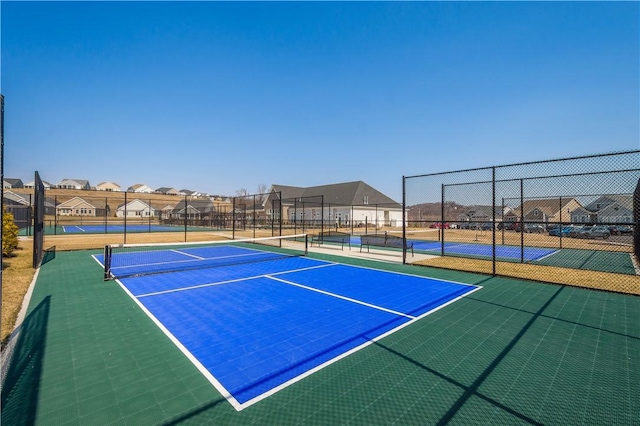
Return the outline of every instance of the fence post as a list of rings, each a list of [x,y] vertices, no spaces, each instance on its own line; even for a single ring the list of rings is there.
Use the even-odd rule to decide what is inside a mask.
[[[445,192],[445,185],[441,183],[441,216],[440,229],[438,229],[438,237],[441,241],[441,256],[445,256],[444,230],[444,214]]]
[[[521,263],[524,263],[524,206],[524,198],[523,191],[524,185],[524,181],[521,177],[520,182],[520,206],[521,210],[520,215],[520,239],[521,259]]]
[[[127,210],[127,205],[128,201],[127,200],[128,196],[126,191],[124,194],[124,238],[124,244],[126,244],[127,240],[127,215],[128,217]]]
[[[496,221],[496,167],[493,167],[492,170],[492,275],[496,275]]]
[[[402,238],[403,242],[402,247],[402,263],[406,265],[406,254],[407,256],[406,249],[407,244],[406,235],[406,223],[407,219],[406,210],[406,204],[405,181],[405,176],[402,176],[402,219],[401,217],[402,223]]]

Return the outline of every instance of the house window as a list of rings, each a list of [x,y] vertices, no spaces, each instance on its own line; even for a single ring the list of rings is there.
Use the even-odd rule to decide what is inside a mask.
[[[364,195],[363,198],[363,204],[367,205],[369,204],[369,200],[368,195]]]
[[[533,213],[536,218],[539,214],[539,211],[538,210],[534,210]]]

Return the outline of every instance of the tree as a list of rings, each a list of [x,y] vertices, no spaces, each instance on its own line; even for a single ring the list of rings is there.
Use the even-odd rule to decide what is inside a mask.
[[[13,214],[9,212],[4,208],[2,216],[2,231],[3,235],[2,242],[2,253],[3,257],[10,256],[13,252],[18,246],[18,235],[19,229],[15,223]]]
[[[267,197],[267,194],[268,188],[266,184],[262,183],[263,184],[259,184],[257,188],[257,193],[260,194],[259,199],[258,201],[261,203],[265,201]]]

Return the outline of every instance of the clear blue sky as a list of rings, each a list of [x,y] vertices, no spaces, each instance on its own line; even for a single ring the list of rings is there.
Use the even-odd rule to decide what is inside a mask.
[[[306,186],[363,180],[400,202],[402,176],[640,148],[640,8],[638,2],[423,2],[415,3],[271,2],[1,2],[2,92],[5,96],[5,177],[32,180],[34,169],[52,183],[68,178],[118,182],[125,189],[136,182],[232,196],[242,187],[253,194],[261,183]]]

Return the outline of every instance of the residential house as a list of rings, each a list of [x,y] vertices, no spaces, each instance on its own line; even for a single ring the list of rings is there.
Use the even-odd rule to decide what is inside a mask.
[[[179,191],[178,191],[174,188],[164,187],[160,187],[153,192],[166,195],[181,195]]]
[[[3,181],[3,188],[6,189],[15,189],[24,188],[24,185],[21,179],[15,178],[4,178]]]
[[[102,182],[97,185],[96,188],[98,191],[119,192],[121,191],[121,187],[119,184],[112,182],[106,181],[108,182]]]
[[[27,188],[32,189],[35,187],[35,183],[34,181],[30,181],[24,184],[24,188]],[[49,182],[42,180],[43,185],[45,189],[46,190],[47,190],[51,189],[52,185]]]
[[[177,219],[185,219],[183,218],[199,220],[210,218],[217,212],[213,203],[210,199],[189,199],[187,200],[183,199],[175,206],[174,206],[170,214],[170,218]]]
[[[60,183],[56,184],[57,188],[64,189],[86,190],[90,190],[91,188],[88,180],[74,179],[63,179]]]
[[[633,194],[612,194],[599,196],[598,198],[584,206],[581,217],[576,217],[575,222],[584,223],[609,223],[613,224],[624,223],[633,223]]]
[[[186,189],[183,189],[179,191],[179,193],[180,195],[193,197],[205,197],[208,195],[206,194],[198,191],[194,191]]]
[[[119,205],[116,210],[116,217],[123,218],[123,217],[132,218],[147,218],[156,216],[156,210],[149,204],[139,199],[136,199],[125,204]]]
[[[483,222],[493,222],[494,215],[497,223],[503,221],[505,217],[511,217],[510,214],[514,210],[508,206],[497,206],[493,207],[488,205],[474,205],[467,208],[459,214],[457,220],[461,222],[474,222],[478,223]]]
[[[153,189],[148,186],[144,184],[134,184],[127,189],[127,192],[142,193],[153,193],[154,191]]]
[[[527,200],[520,206],[505,214],[504,219],[505,222],[519,222],[522,218],[524,222],[538,223],[545,224],[549,223],[568,222],[571,220],[571,213],[583,206],[573,197],[560,198],[538,199],[533,199]]]
[[[269,195],[263,203],[265,213],[267,217],[278,214],[281,203],[282,219],[291,222],[303,222],[313,224],[323,223],[339,226],[361,226],[368,225],[402,227],[402,205],[369,185],[362,181],[349,182],[323,185],[311,187],[297,187],[273,184]]]
[[[4,191],[3,196],[3,202],[5,206],[13,205],[28,206],[30,205],[30,196],[28,200],[24,195],[17,194],[11,191]]]
[[[14,223],[21,229],[28,227],[31,223],[32,212],[30,204],[30,200],[19,194],[17,194],[11,191],[5,191],[3,194],[3,205],[7,212],[11,213],[14,219]]]
[[[160,209],[161,218],[164,219],[169,219],[172,217],[172,213],[175,206],[171,205],[168,205]]]
[[[98,207],[90,203],[79,197],[73,197],[73,198],[57,205],[56,208],[56,214],[59,216],[99,216],[98,211]]]

